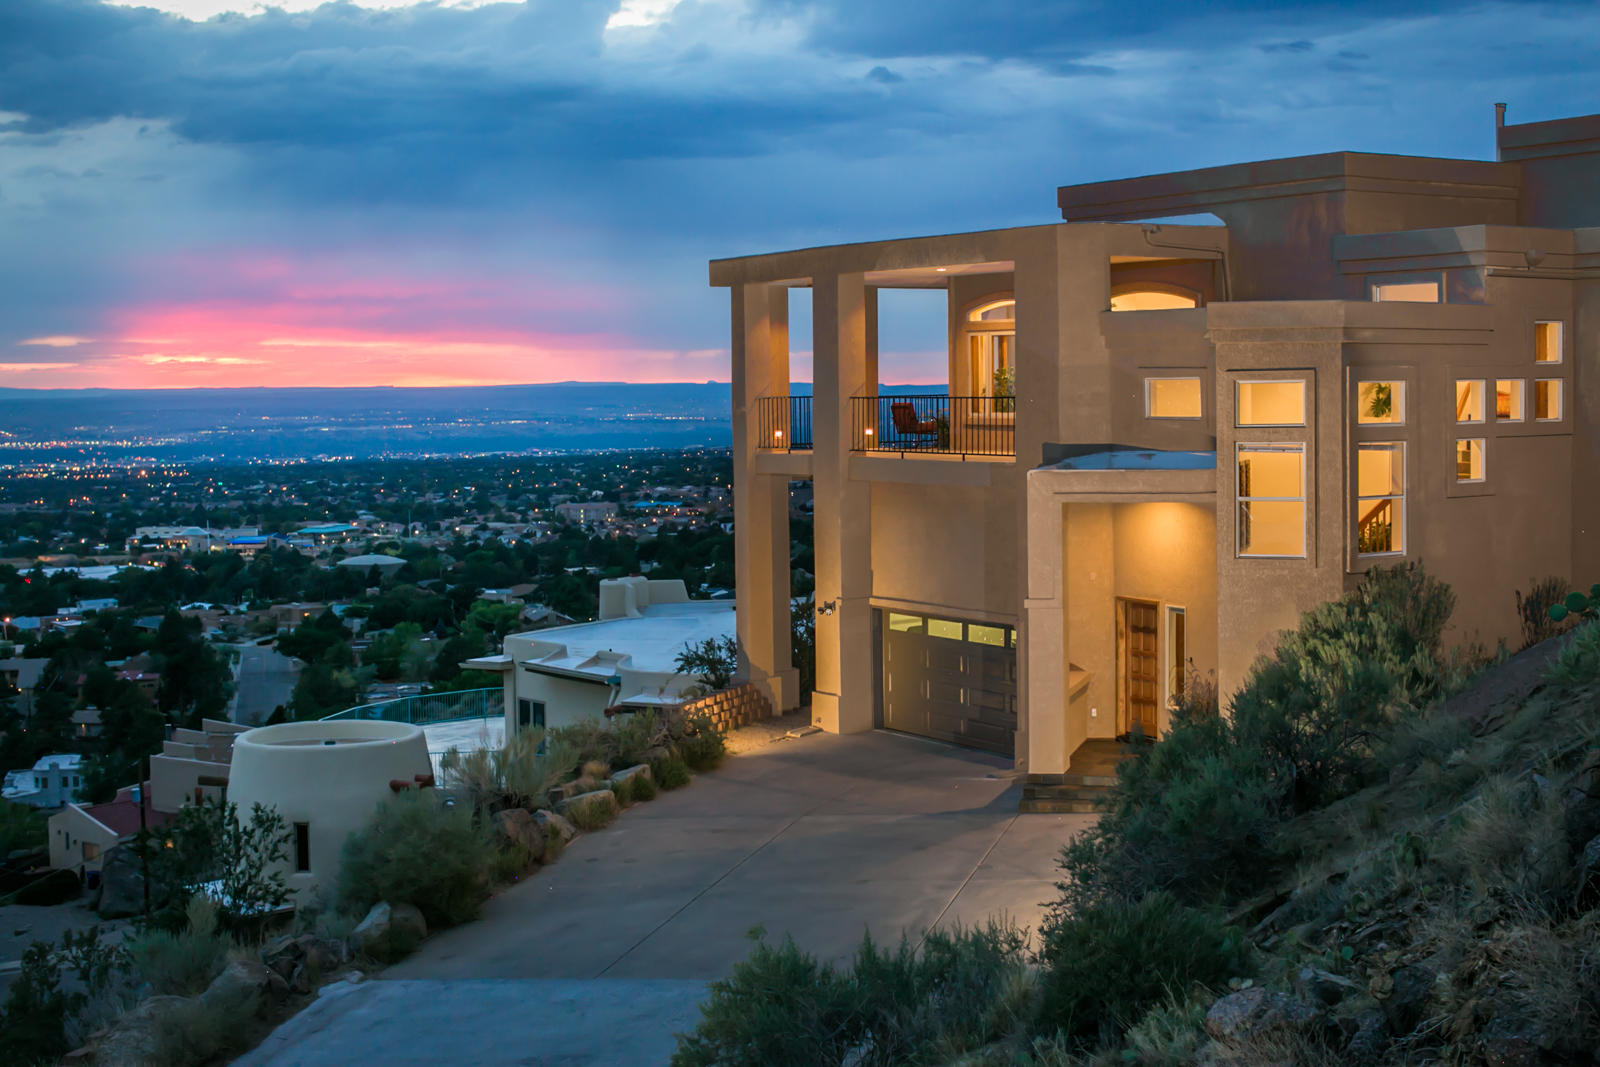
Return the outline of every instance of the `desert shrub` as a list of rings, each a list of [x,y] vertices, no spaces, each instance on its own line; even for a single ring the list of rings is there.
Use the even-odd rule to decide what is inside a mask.
[[[1551,661],[1546,671],[1546,680],[1563,689],[1574,689],[1600,682],[1600,621],[1589,621],[1578,627]]]
[[[494,850],[490,863],[489,870],[490,880],[497,884],[508,884],[518,881],[537,864],[532,853],[527,847],[517,843],[501,844]]]
[[[462,753],[452,747],[440,761],[446,783],[464,793],[481,812],[514,807],[536,808],[546,804],[550,790],[569,778],[581,759],[578,745],[563,731],[546,732],[536,729],[516,731],[502,746]]]
[[[1548,1051],[1568,1062],[1592,1062],[1593,1050],[1600,1046],[1600,948],[1600,912],[1590,911],[1574,921],[1558,924],[1547,921],[1534,921],[1513,925],[1496,939],[1496,956],[1502,963],[1507,996],[1517,1015],[1533,1023]]]
[[[99,926],[81,932],[65,931],[59,944],[47,941],[35,941],[24,951],[17,974],[0,1009],[0,1049],[5,1051],[6,1062],[19,1064],[54,1063],[69,1050],[66,1034],[66,1023],[92,999],[104,994],[117,972],[124,966],[127,958],[119,946],[101,942]],[[71,977],[72,989],[63,989],[63,977]]]
[[[1143,1067],[1185,1067],[1198,1061],[1201,1047],[1206,1043],[1204,1019],[1210,1004],[1209,996],[1192,994],[1188,996],[1172,996],[1146,1013],[1144,1017],[1126,1033],[1120,1058],[1123,1063]]]
[[[228,931],[250,928],[260,921],[258,917],[283,905],[289,897],[283,870],[293,832],[275,809],[256,803],[245,820],[232,802],[217,802],[208,798],[201,803],[184,806],[170,825],[135,837],[135,849],[148,850],[155,921],[168,929],[181,929],[186,923],[185,910],[196,885],[216,883],[215,899],[228,902],[217,909],[219,924]]]
[[[651,776],[642,773],[634,776],[629,780],[630,796],[630,801],[635,803],[652,801],[658,794],[658,789]]]
[[[610,756],[612,766],[619,770],[646,762],[647,754],[666,740],[668,732],[662,720],[653,710],[647,709],[630,714],[616,716],[610,728],[613,746]]]
[[[1046,921],[1041,952],[1042,1019],[1049,1025],[1088,1043],[1110,1044],[1171,996],[1186,996],[1194,987],[1217,988],[1244,971],[1248,962],[1245,939],[1237,929],[1225,926],[1205,912],[1184,905],[1169,894],[1156,891],[1133,903],[1111,898],[1074,913],[1057,913]]]
[[[568,808],[563,814],[580,830],[586,832],[593,832],[606,828],[616,817],[618,808],[599,804],[585,804]]]
[[[259,994],[253,994],[245,1002],[217,1003],[195,998],[164,1005],[154,1018],[154,1062],[175,1067],[212,1061],[225,1054],[243,1052],[254,1040],[249,1027],[240,1024],[255,1014],[259,1005]]]
[[[131,968],[140,981],[148,984],[154,994],[191,996],[202,992],[225,966],[232,939],[219,931],[217,909],[210,899],[201,894],[190,899],[186,909],[187,929],[177,932],[152,927],[127,940],[125,946]]]
[[[0,799],[0,859],[14,851],[41,850],[48,847],[47,812],[22,804]]]
[[[583,763],[597,761],[609,764],[615,748],[615,734],[608,723],[599,719],[585,718],[564,726],[549,730],[546,736],[553,742],[566,746],[575,758],[567,769],[568,776]]]
[[[865,937],[849,968],[841,970],[817,961],[787,938],[776,947],[759,940],[753,953],[726,979],[714,983],[697,1029],[682,1037],[672,1060],[674,1067],[776,1067],[851,1063],[860,1067],[940,1061],[1005,1037],[1021,1027],[1032,1010],[1033,988],[1023,954],[1025,936],[1011,925],[992,923],[983,927],[930,932],[920,950],[903,940],[896,949],[881,948]]]
[[[1526,595],[1520,590],[1514,594],[1522,635],[1522,647],[1527,648],[1557,635],[1565,630],[1568,624],[1565,620],[1558,621],[1549,614],[1552,606],[1562,603],[1568,591],[1567,580],[1553,576],[1541,579],[1530,579],[1530,586]]]
[[[1458,869],[1454,873],[1482,896],[1493,894],[1504,897],[1526,910],[1554,915],[1573,901],[1576,884],[1565,829],[1566,808],[1561,799],[1527,781],[1513,782],[1498,778],[1487,783],[1463,808],[1448,837],[1449,848],[1439,849],[1440,861]]]
[[[367,827],[352,834],[344,845],[339,884],[342,906],[363,913],[379,901],[413,904],[421,910],[430,927],[454,925],[474,918],[486,893],[485,881],[493,850],[491,834],[468,805],[449,805],[431,791],[408,791],[381,801]]]
[[[668,756],[655,759],[650,764],[652,776],[659,789],[671,791],[689,784],[691,775],[688,765],[678,756]]]
[[[592,779],[598,781],[606,779],[609,775],[610,767],[610,760],[597,759],[585,761],[580,768],[580,777]]]
[[[722,730],[715,726],[707,716],[697,714],[686,717],[674,733],[673,746],[690,769],[697,772],[707,771],[719,766],[726,754],[726,741]]]
[[[736,639],[730,636],[719,638],[707,638],[700,642],[687,644],[676,656],[675,666],[678,673],[695,677],[706,692],[715,692],[728,688],[737,669],[738,663],[738,647]]]

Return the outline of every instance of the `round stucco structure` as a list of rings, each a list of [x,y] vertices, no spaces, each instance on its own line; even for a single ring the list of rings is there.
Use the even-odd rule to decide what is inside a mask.
[[[240,735],[234,742],[228,796],[246,818],[255,803],[276,808],[297,836],[291,838],[287,864],[287,885],[296,892],[320,885],[328,891],[336,889],[341,851],[349,834],[367,824],[377,804],[391,793],[391,780],[414,782],[416,776],[433,773],[422,728],[407,724],[378,721],[335,720],[280,724],[254,729]]]

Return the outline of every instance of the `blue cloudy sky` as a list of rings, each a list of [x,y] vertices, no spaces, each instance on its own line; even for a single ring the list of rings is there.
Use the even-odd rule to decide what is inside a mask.
[[[726,379],[726,294],[705,287],[707,258],[830,242],[1051,221],[1057,184],[1341,148],[1484,158],[1492,153],[1492,102],[1508,100],[1513,122],[1600,111],[1600,8],[1591,3],[1100,3],[927,0],[538,0],[521,3],[309,3],[304,0],[156,0],[141,6],[92,0],[0,1],[0,386],[439,383],[587,379]],[[885,376],[919,381],[918,355],[937,341],[905,324],[898,345],[886,337]]]

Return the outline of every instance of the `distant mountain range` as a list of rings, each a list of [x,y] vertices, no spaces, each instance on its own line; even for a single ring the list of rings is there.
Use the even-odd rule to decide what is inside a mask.
[[[724,383],[645,384],[578,382],[490,387],[125,390],[0,390],[0,466],[13,467],[52,463],[167,461],[194,463],[435,456],[510,452],[583,452],[646,448],[727,447],[730,443],[730,386]]]

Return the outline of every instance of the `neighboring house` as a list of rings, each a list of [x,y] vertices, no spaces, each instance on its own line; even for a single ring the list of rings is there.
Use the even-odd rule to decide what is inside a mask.
[[[0,659],[0,678],[16,690],[16,708],[25,720],[30,719],[34,711],[36,690],[49,659],[41,658],[16,658]]]
[[[7,771],[0,794],[5,800],[38,808],[56,808],[77,799],[82,785],[82,757],[77,754],[54,754],[40,757],[30,769]]]
[[[587,501],[585,502],[572,502],[559,504],[555,509],[558,515],[570,522],[585,525],[607,522],[615,519],[620,508],[616,502],[606,501]]]
[[[68,804],[47,821],[51,868],[73,870],[82,877],[99,874],[106,852],[116,845],[133,839],[142,827],[157,828],[172,822],[175,814],[157,810],[145,800],[144,795],[136,785],[120,789],[113,801],[95,805]]]
[[[338,560],[335,565],[339,567],[357,569],[364,573],[373,568],[377,569],[381,577],[391,577],[404,567],[407,561],[400,557],[378,554],[365,554]]]
[[[1352,588],[1369,568],[1418,560],[1456,591],[1453,640],[1517,640],[1514,592],[1551,573],[1585,588],[1600,575],[1600,497],[1592,489],[1600,452],[1600,115],[1497,128],[1498,162],[1338,152],[1060,188],[1062,224],[808,249],[712,262],[711,283],[731,289],[738,633],[751,676],[785,709],[800,702],[791,660],[789,482],[814,484],[816,681],[812,717],[831,732],[889,727],[1010,755],[1036,784],[1057,781],[1085,740],[1161,731],[1192,670],[1214,674],[1225,702],[1254,661],[1303,612]],[[925,390],[880,387],[876,311],[884,289],[942,291],[948,347],[946,384]],[[787,321],[792,287],[811,288],[814,379],[810,395],[791,395]],[[1140,221],[1210,212],[1225,225],[1174,225]]]
[[[599,620],[510,635],[504,640],[504,654],[466,661],[464,667],[501,672],[504,685],[507,735],[529,726],[560,727],[587,718],[603,718],[622,711],[679,706],[687,697],[684,691],[699,684],[696,678],[677,673],[676,658],[688,645],[735,634],[734,602],[690,601],[682,580],[655,580],[633,577],[601,581],[599,588]]]

